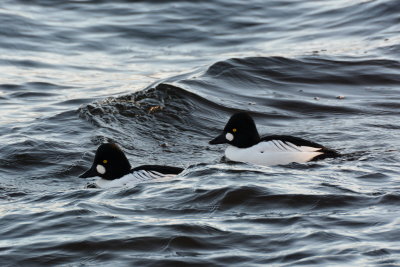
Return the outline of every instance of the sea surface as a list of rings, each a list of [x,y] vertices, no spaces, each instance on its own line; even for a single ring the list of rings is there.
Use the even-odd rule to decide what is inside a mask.
[[[289,0],[131,1],[81,0],[69,1],[47,0],[5,0],[0,2],[0,266],[355,266],[400,266],[400,0],[324,0],[302,1]],[[209,146],[208,141],[218,135],[231,115],[239,111],[248,111],[254,118],[261,134],[284,134],[297,136],[320,143],[343,153],[344,157],[309,163],[267,167],[229,162],[222,158],[225,145]],[[110,141],[118,143],[126,153],[132,165],[163,164],[186,168],[183,174],[164,181],[138,183],[134,188],[89,189],[85,186],[96,179],[78,178],[91,164],[95,151],[99,144]]]

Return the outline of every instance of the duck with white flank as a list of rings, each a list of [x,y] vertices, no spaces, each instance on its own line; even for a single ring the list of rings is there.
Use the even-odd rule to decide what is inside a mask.
[[[85,178],[98,176],[102,178],[97,180],[95,184],[89,187],[113,187],[133,185],[143,181],[162,178],[172,177],[182,172],[182,168],[166,166],[152,165],[144,165],[131,169],[131,166],[125,154],[116,144],[111,143],[107,143],[99,146],[96,152],[93,164],[92,164],[91,168],[81,175],[80,178]]]
[[[220,144],[227,143],[228,145],[225,151],[225,155],[229,160],[234,161],[250,163],[267,166],[288,164],[293,162],[302,163],[327,158],[338,157],[340,153],[316,143],[296,137],[284,135],[273,135],[260,137],[253,119],[248,113],[236,113],[230,119],[226,125],[221,135],[220,135],[208,143],[213,144]]]

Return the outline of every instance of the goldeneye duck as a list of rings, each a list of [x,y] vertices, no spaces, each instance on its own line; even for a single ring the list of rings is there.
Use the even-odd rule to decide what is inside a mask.
[[[116,187],[120,186],[133,185],[139,182],[147,180],[170,177],[178,174],[182,172],[183,168],[155,165],[144,165],[131,169],[131,166],[126,156],[116,143],[106,143],[99,146],[96,152],[93,164],[89,170],[78,177],[85,178],[98,176],[101,177],[95,184],[89,185],[89,187]]]
[[[225,143],[229,144],[225,151],[225,155],[229,160],[234,161],[250,163],[267,166],[288,164],[293,162],[302,163],[327,158],[336,157],[340,156],[338,152],[311,141],[305,140],[301,138],[285,135],[273,135],[260,137],[254,121],[250,115],[246,113],[237,113],[232,115],[225,127],[221,135],[210,141],[209,144],[221,144]]]

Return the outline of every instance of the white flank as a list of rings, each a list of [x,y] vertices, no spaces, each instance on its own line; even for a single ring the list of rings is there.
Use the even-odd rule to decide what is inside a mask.
[[[239,148],[229,145],[225,151],[225,156],[232,161],[244,162],[267,166],[288,164],[293,162],[302,163],[306,162],[323,153],[318,151],[322,148],[318,148],[305,146],[297,146],[291,143],[278,140],[273,140],[265,142],[260,142],[260,143],[248,148]]]
[[[159,179],[163,179],[169,178],[174,176],[176,175],[168,174],[164,174],[154,171],[150,171],[140,170],[126,175],[118,179],[112,180],[100,179],[96,181],[96,183],[97,187],[101,188],[105,188],[124,187],[124,186],[129,187],[134,186],[139,183],[149,181],[158,181]]]

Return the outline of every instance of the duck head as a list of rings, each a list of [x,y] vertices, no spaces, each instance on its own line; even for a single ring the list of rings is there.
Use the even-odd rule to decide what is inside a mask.
[[[214,139],[209,142],[209,144],[222,144],[226,143],[234,146],[240,148],[246,148],[251,146],[259,142],[260,138],[254,121],[248,113],[242,112],[241,113],[237,113],[231,116],[222,133]]]
[[[94,160],[92,166],[86,172],[79,176],[81,178],[85,178],[97,176],[107,180],[112,180],[117,179],[129,173],[131,169],[131,166],[127,158],[124,153],[117,144],[111,143],[107,143],[99,146],[96,152]]]

